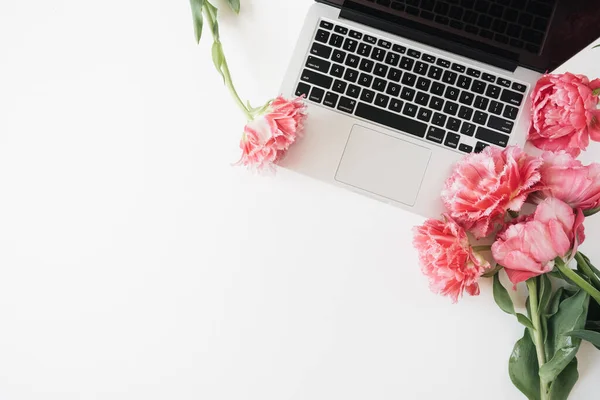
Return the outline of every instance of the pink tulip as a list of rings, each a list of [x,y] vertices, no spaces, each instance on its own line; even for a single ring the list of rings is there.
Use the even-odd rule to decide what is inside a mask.
[[[584,218],[581,210],[574,211],[569,205],[556,198],[548,198],[539,204],[534,214],[520,219],[500,232],[492,246],[492,253],[495,260],[504,267],[511,282],[515,284],[536,276],[552,271],[554,267],[554,260],[558,257],[565,257],[576,250],[578,245],[585,239],[583,223]]]
[[[449,296],[455,303],[465,290],[469,295],[479,295],[479,289],[478,280],[484,272],[489,267],[489,263],[475,252],[470,245],[466,232],[449,215],[444,215],[444,221],[429,219],[421,226],[414,228],[414,236],[413,245],[418,250],[422,271],[429,279],[430,287],[433,292]]]

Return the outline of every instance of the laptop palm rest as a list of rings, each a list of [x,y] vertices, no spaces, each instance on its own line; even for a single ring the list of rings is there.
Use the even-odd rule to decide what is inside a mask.
[[[347,143],[336,173],[335,179],[340,182],[410,206],[414,206],[431,154],[430,149],[361,126],[355,125],[352,130]]]

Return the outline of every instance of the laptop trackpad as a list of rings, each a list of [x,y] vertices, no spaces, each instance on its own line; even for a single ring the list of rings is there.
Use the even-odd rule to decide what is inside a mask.
[[[337,171],[335,180],[410,206],[414,206],[431,154],[431,150],[411,143],[370,129],[355,125],[352,130]]]

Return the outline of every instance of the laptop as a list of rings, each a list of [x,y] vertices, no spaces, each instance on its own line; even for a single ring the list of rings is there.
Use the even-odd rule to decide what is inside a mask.
[[[320,0],[310,7],[280,92],[287,96],[305,96],[309,113],[303,137],[292,147],[279,165],[289,169],[425,216],[438,216],[443,210],[440,193],[453,166],[463,155],[480,151],[489,146],[504,148],[510,145],[524,146],[530,119],[530,92],[541,74],[556,67],[600,36],[600,9],[593,0]]]

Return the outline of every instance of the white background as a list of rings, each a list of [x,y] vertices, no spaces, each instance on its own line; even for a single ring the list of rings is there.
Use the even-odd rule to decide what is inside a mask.
[[[194,43],[189,1],[0,0],[0,400],[141,399],[257,399],[521,399],[507,376],[507,361],[513,345],[523,332],[514,318],[501,312],[492,300],[489,282],[484,282],[480,297],[463,299],[457,306],[429,292],[411,245],[411,228],[423,218],[283,170],[273,177],[260,177],[230,164],[239,158],[238,143],[244,120],[228,96],[210,61],[208,31],[199,47]],[[311,0],[242,0],[243,13],[238,17],[225,10],[221,23],[223,42],[240,94],[257,104],[275,96]],[[599,389],[600,353],[586,343],[579,352],[581,377],[572,399],[595,399]],[[586,50],[568,69],[599,77],[598,51]],[[598,219],[587,222],[588,239],[583,248],[595,261],[600,259]],[[600,154],[600,147],[595,144],[585,156],[589,161]]]

